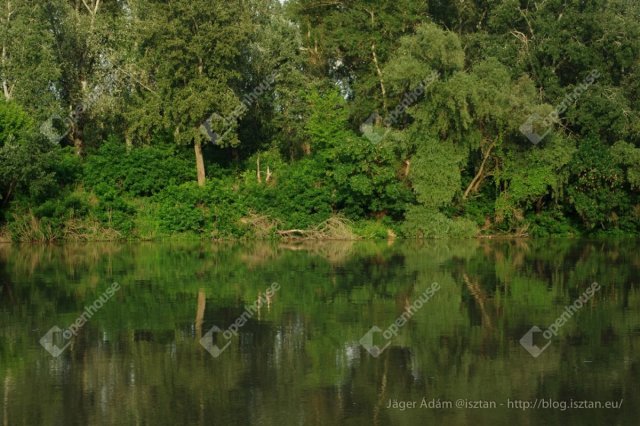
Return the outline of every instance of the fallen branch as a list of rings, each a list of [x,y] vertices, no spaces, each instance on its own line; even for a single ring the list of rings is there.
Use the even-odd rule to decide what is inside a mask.
[[[321,240],[355,240],[359,238],[353,233],[350,221],[340,216],[334,216],[323,222],[314,228],[306,230],[298,229],[282,230],[276,231],[276,234],[282,237],[294,239]]]

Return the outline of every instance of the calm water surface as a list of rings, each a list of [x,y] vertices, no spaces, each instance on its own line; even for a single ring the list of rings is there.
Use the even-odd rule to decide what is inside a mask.
[[[2,425],[503,425],[636,425],[640,423],[640,243],[636,241],[505,241],[279,244],[164,243],[0,246],[0,398]],[[549,340],[541,333],[556,321],[558,333]],[[586,408],[595,404],[616,404],[611,408]],[[529,340],[519,341],[535,326]],[[595,282],[599,285],[590,295],[587,291]]]

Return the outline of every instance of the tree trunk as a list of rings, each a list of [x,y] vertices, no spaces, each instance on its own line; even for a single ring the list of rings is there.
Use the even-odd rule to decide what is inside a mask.
[[[6,76],[3,76],[2,87],[5,100],[11,100],[11,89],[8,81]],[[7,57],[8,56],[6,43],[3,42],[0,59],[3,69],[6,65]],[[11,2],[7,2],[7,9],[6,22],[3,24],[8,28],[10,24],[12,15],[14,14],[15,10],[12,10],[11,6]]]
[[[206,304],[206,296],[204,288],[200,288],[198,292],[197,301],[197,308],[195,322],[196,338],[199,339],[202,337],[202,327],[204,316]]]
[[[197,140],[194,144],[194,148],[196,161],[197,177],[197,181],[199,186],[204,186],[206,182],[206,174],[203,156],[201,143]]]
[[[9,418],[8,413],[8,408],[9,396],[11,388],[12,382],[11,370],[8,370],[5,377],[4,383],[4,387],[3,414],[3,425],[9,425],[8,418]]]
[[[10,91],[6,80],[5,79],[2,83],[3,92],[4,96],[7,101],[11,100],[11,93]]]
[[[382,71],[379,65],[377,56],[376,51],[376,46],[374,41],[371,45],[371,48],[373,63],[375,66],[379,81],[382,97],[383,109],[386,114],[387,111],[386,90]],[[364,9],[370,14],[371,22],[371,29],[375,28],[375,14],[373,10]]]
[[[465,191],[463,195],[463,199],[467,199],[472,192],[476,192],[485,177],[485,167],[491,153],[497,142],[495,139],[483,154],[483,158],[482,162],[478,171]]]
[[[258,183],[262,183],[260,165],[260,158],[258,154],[257,163],[257,170],[256,174],[257,180]]]
[[[380,89],[381,89],[383,108],[385,114],[387,110],[386,91],[383,75],[377,59],[376,47],[374,42],[371,47],[373,63],[374,63],[379,80]]]
[[[125,132],[125,139],[126,147],[126,151],[129,152],[132,150],[133,146],[133,142],[130,135],[129,136],[128,132]]]
[[[81,127],[80,123],[76,123],[72,129],[72,138],[75,150],[76,155],[80,157],[84,156],[84,150],[83,131]]]

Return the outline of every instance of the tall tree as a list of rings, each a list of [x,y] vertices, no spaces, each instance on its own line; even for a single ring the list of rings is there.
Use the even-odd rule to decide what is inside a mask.
[[[490,179],[500,188],[495,212],[503,217],[505,210],[514,211],[519,204],[544,195],[557,188],[558,170],[570,160],[571,149],[564,150],[551,143],[536,147],[527,141],[518,130],[529,114],[550,107],[538,104],[532,81],[525,75],[512,80],[509,70],[493,57],[467,68],[459,37],[432,24],[419,26],[415,35],[401,39],[399,48],[385,68],[392,86],[410,88],[435,69],[441,77],[427,91],[423,100],[408,109],[408,126],[406,136],[410,141],[409,152],[414,151],[410,176],[419,201],[426,209],[441,209],[461,201],[463,205],[482,188],[484,182]],[[527,176],[530,180],[537,179],[536,185],[526,185]],[[533,167],[527,170],[522,159],[527,159]]]
[[[315,0],[296,0],[291,2],[290,9],[300,24],[303,35],[304,49],[315,69],[339,82],[343,90],[353,101],[352,105],[353,117],[356,121],[360,122],[376,110],[382,115],[389,106],[387,100],[387,86],[382,68],[397,45],[400,36],[412,34],[415,26],[420,22],[427,18],[427,2],[423,0],[387,0],[376,2],[361,0],[346,0],[331,2],[319,2]]]
[[[41,1],[32,0],[1,0],[0,8],[0,97],[7,101],[13,100],[17,102],[41,120],[56,110],[56,100],[54,94],[50,89],[52,83],[59,78],[59,68],[55,60],[53,48],[53,37],[47,29],[45,12]]]
[[[192,144],[194,148],[198,185],[205,185],[206,175],[202,146],[208,139],[200,127],[213,115],[219,119],[209,120],[210,129],[219,135],[226,134],[225,139],[215,141],[222,145],[235,145],[239,141],[234,131],[228,133],[229,127],[237,126],[236,109],[242,105],[241,100],[233,89],[240,79],[239,65],[246,51],[246,44],[252,25],[247,2],[236,0],[228,2],[212,2],[204,0],[177,0],[169,2],[150,0],[132,2],[134,16],[140,26],[138,46],[139,62],[149,82],[148,87],[139,87],[129,116],[134,134],[143,136],[149,132],[170,131],[178,144]]]
[[[51,89],[58,98],[64,112],[69,118],[69,135],[78,155],[83,155],[85,148],[85,128],[89,121],[89,110],[97,104],[104,93],[110,91],[117,74],[117,56],[120,52],[116,47],[116,40],[127,9],[126,3],[116,0],[49,0],[43,4],[49,31],[53,36],[55,60],[60,70],[60,76],[52,85]]]

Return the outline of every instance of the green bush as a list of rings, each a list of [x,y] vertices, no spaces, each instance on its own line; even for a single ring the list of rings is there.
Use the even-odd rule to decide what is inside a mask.
[[[387,145],[376,145],[365,139],[357,137],[346,141],[335,148],[327,172],[331,179],[336,191],[336,208],[352,219],[366,218],[375,215],[389,216],[395,219],[401,218],[404,213],[407,203],[414,199],[410,189],[398,177],[399,165],[391,148]]]
[[[371,220],[366,220],[364,221],[355,222],[353,232],[358,236],[365,239],[385,239],[389,238],[389,230],[396,234],[391,225],[383,222]]]
[[[174,144],[136,147],[128,152],[125,145],[114,138],[110,138],[100,147],[97,152],[87,158],[83,182],[90,188],[96,188],[99,194],[101,188],[112,188],[120,193],[124,193],[134,196],[150,196],[159,192],[168,186],[177,185],[195,180],[195,168],[191,159],[187,157],[185,153]]]
[[[242,190],[244,194],[244,203],[250,210],[261,213],[279,221],[282,227],[288,229],[307,229],[319,224],[329,218],[333,212],[334,190],[327,182],[325,170],[317,160],[306,158],[281,168],[274,170],[272,180],[268,183],[264,182],[260,184],[253,180],[245,184]]]
[[[219,179],[210,179],[205,187],[200,187],[194,182],[171,186],[156,194],[151,200],[158,207],[153,215],[157,220],[161,231],[172,233],[194,233],[217,237],[238,237],[244,235],[240,219],[247,211],[241,202],[239,194],[232,189],[232,182]]]
[[[530,224],[529,231],[529,235],[536,237],[561,236],[576,236],[580,234],[580,232],[563,213],[563,212],[556,208],[547,211],[543,211],[538,214],[533,214],[527,218]]]
[[[632,193],[627,186],[625,171],[619,159],[612,155],[612,150],[600,141],[592,138],[587,138],[580,143],[579,148],[569,166],[570,178],[567,193],[570,205],[572,205],[586,230],[592,232],[598,232],[620,228],[625,222],[627,227],[634,228],[633,221],[630,217],[633,213]]]
[[[129,236],[133,235],[136,210],[133,204],[118,194],[113,190],[109,191],[104,191],[99,197],[97,205],[93,208],[93,212],[98,220],[104,227],[116,230],[125,236]]]
[[[405,221],[402,226],[403,235],[408,238],[471,238],[477,235],[478,231],[477,227],[473,221],[463,218],[449,218],[439,212],[420,206],[413,206],[408,209]]]

